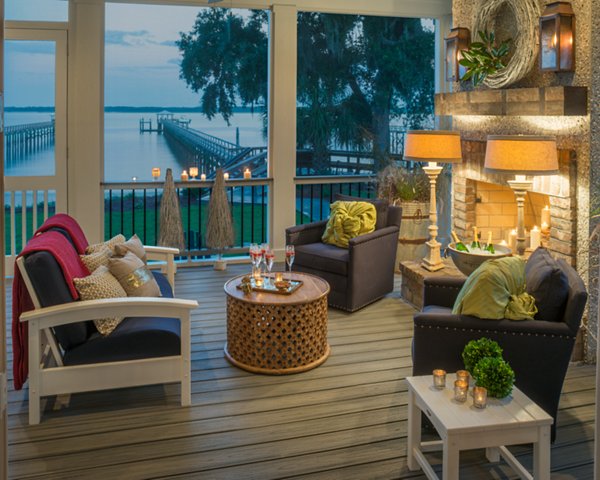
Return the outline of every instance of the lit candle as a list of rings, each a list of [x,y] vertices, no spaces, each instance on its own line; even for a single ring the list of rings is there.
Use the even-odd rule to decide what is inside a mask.
[[[541,232],[536,225],[530,232],[530,249],[533,250],[537,249],[540,246],[541,242]]]
[[[249,168],[246,168],[243,173],[243,178],[246,179],[250,179],[251,177],[251,172]]]
[[[460,380],[456,380],[454,383],[454,399],[458,402],[464,403],[467,399],[468,387],[468,381]]]
[[[509,232],[508,245],[512,252],[516,251],[517,237],[517,233],[516,229],[514,229]]]
[[[200,180],[202,181],[206,181],[206,174],[204,173],[203,172],[200,176]]]
[[[283,280],[283,276],[282,272],[276,272],[275,277],[275,281],[278,282],[279,282]]]
[[[467,382],[467,384],[469,383],[470,375],[468,371],[466,370],[458,370],[456,373],[456,379],[458,380]]]
[[[226,172],[224,174],[224,180],[227,180],[225,181],[229,180],[229,174],[230,173]]]
[[[508,245],[507,241],[504,239],[502,239],[499,244],[500,246],[504,246],[507,247]]]
[[[137,182],[137,177],[135,176],[132,177],[132,182]]]
[[[443,389],[445,388],[446,376],[446,371],[442,369],[437,369],[433,370],[433,384],[435,388],[439,389]]]
[[[196,167],[190,167],[189,170],[189,176],[193,179],[195,180],[198,175],[198,168]]]
[[[262,287],[264,282],[263,278],[261,274],[260,270],[258,270],[254,272],[254,283],[256,287]]]
[[[161,172],[160,168],[156,167],[155,167],[153,168],[152,169],[152,176],[154,180],[158,180],[161,174]]]
[[[473,389],[473,403],[474,407],[481,409],[486,408],[487,400],[487,388],[475,386]]]
[[[547,235],[549,232],[549,226],[546,222],[542,222],[541,226],[541,230],[542,234]]]
[[[181,174],[181,181],[183,182],[188,181],[189,177],[189,176],[186,170],[183,170]]]
[[[547,228],[549,228],[550,222],[550,210],[548,205],[547,205],[542,209],[541,214],[541,221],[542,227],[545,223],[547,226]]]

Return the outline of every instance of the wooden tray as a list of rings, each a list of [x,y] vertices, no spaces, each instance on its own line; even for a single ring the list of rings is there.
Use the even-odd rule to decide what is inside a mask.
[[[277,289],[274,285],[270,283],[275,281],[274,277],[262,277],[265,281],[262,286],[259,287],[255,285],[255,279],[251,277],[251,281],[250,281],[253,291],[270,293],[282,295],[290,295],[303,285],[303,281],[299,280],[289,280],[291,284],[289,288],[283,289]],[[241,289],[241,281],[236,287],[237,289]],[[268,278],[269,283],[265,282]]]

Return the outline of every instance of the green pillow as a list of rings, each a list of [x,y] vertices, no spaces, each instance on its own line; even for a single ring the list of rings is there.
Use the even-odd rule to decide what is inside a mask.
[[[498,259],[486,261],[469,276],[458,295],[453,308],[453,313],[473,316],[485,319],[531,320],[537,312],[534,298],[525,292],[525,262],[518,257],[505,257]]]
[[[337,201],[330,205],[331,210],[329,219],[324,233],[322,237],[323,242],[344,248],[348,247],[350,239],[360,235],[375,231],[376,217],[376,210],[373,204],[366,202]]]

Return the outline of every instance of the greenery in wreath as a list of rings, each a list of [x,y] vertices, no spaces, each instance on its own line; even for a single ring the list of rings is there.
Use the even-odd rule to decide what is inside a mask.
[[[494,74],[506,67],[505,57],[508,56],[511,39],[506,40],[497,45],[494,32],[479,31],[478,34],[480,41],[473,42],[468,49],[462,51],[462,59],[459,60],[460,65],[466,67],[466,72],[461,79],[461,81],[472,80],[475,87],[483,83],[487,76]]]
[[[477,340],[470,341],[465,347],[463,351],[462,356],[465,367],[472,375],[478,386],[487,388],[489,397],[503,398],[511,393],[515,379],[515,373],[508,363],[502,357],[502,349],[498,343],[490,339],[484,337]]]
[[[474,368],[480,360],[486,357],[493,357],[502,358],[502,349],[498,343],[485,337],[475,340],[468,342],[463,351],[462,357],[465,367],[465,369],[474,375]]]

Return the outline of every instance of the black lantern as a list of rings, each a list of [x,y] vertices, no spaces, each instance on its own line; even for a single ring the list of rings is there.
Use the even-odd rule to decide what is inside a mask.
[[[447,81],[459,81],[466,72],[466,67],[460,66],[459,61],[462,57],[462,51],[468,49],[470,44],[470,34],[469,29],[458,27],[456,28],[452,28],[447,38],[445,38],[445,56],[446,78]]]
[[[570,2],[555,2],[547,5],[540,19],[540,67],[542,71],[552,71],[556,72],[567,71],[573,71],[575,66],[575,16]]]

